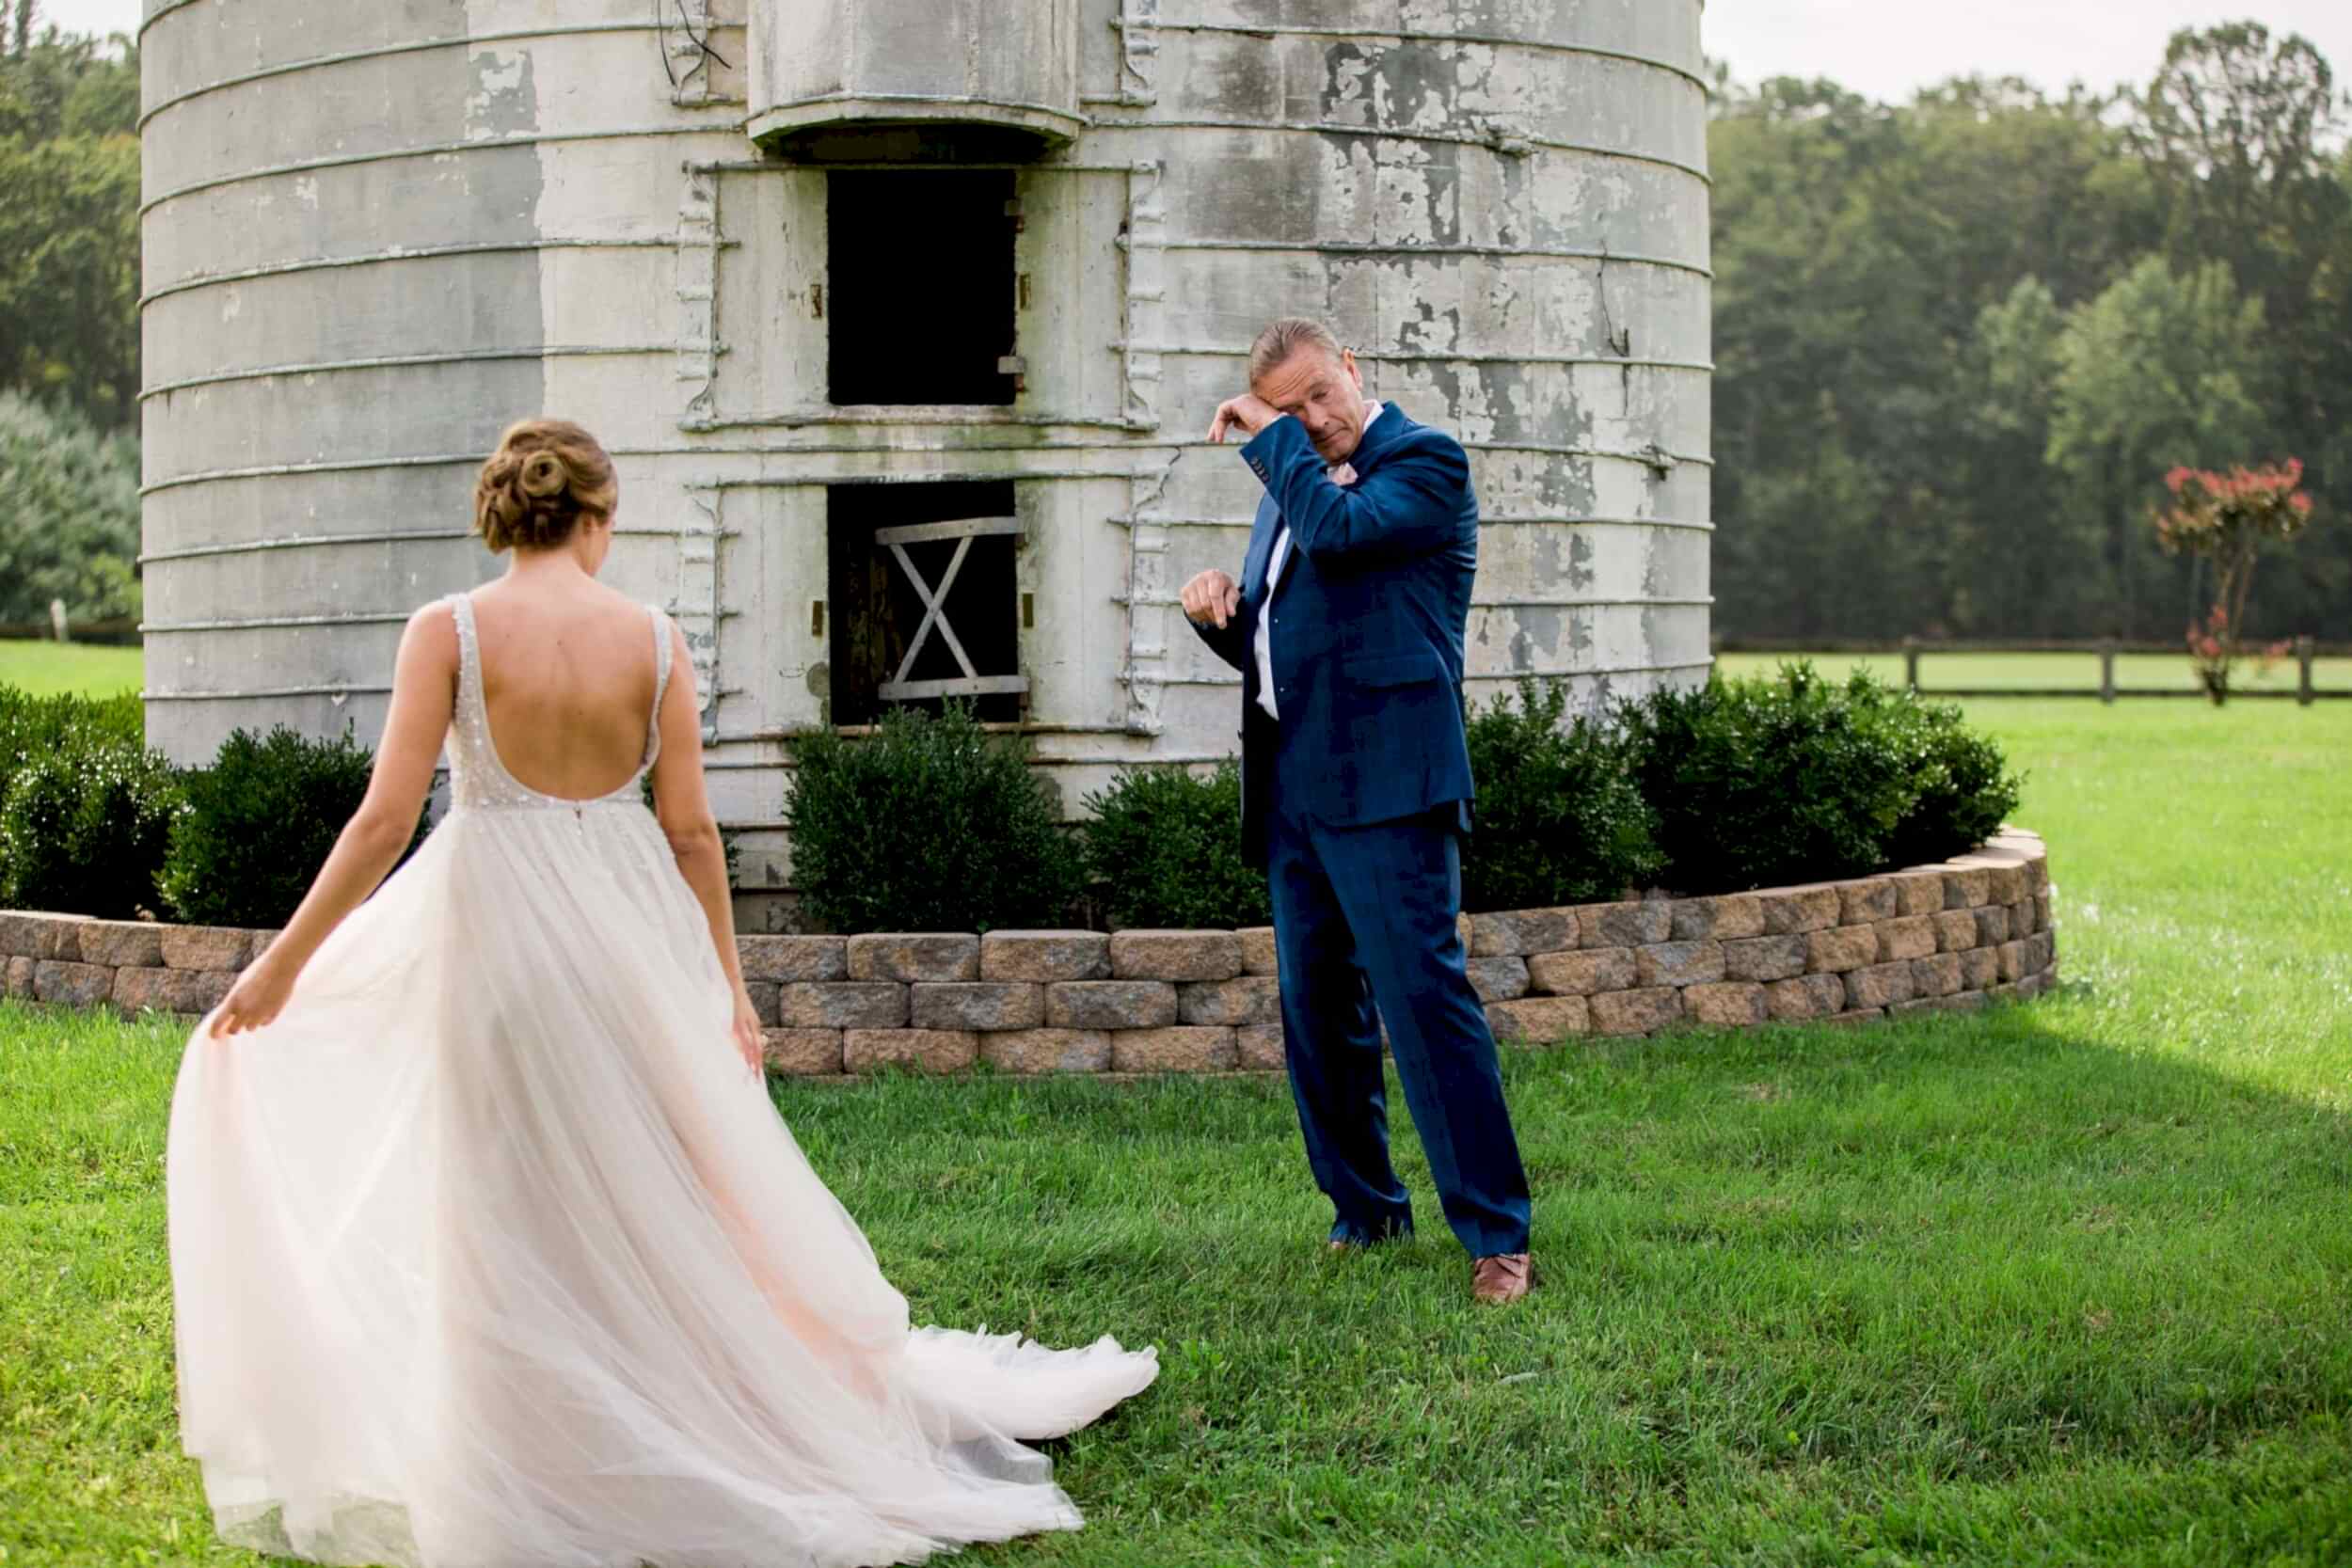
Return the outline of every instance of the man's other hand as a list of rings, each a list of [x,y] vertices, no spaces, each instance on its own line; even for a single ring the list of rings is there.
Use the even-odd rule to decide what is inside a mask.
[[[1233,579],[1222,570],[1212,569],[1201,573],[1186,584],[1181,593],[1181,603],[1189,619],[1197,624],[1212,623],[1223,629],[1240,609],[1240,591]]]

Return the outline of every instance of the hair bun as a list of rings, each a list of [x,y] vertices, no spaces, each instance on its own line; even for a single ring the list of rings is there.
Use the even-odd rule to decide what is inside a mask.
[[[557,496],[566,487],[569,476],[561,459],[551,451],[542,450],[530,454],[522,461],[518,478],[519,487],[525,495],[538,499]]]
[[[512,424],[478,474],[475,491],[475,526],[491,550],[554,547],[569,537],[583,516],[610,520],[618,498],[617,479],[610,457],[591,434],[571,421],[537,418]]]

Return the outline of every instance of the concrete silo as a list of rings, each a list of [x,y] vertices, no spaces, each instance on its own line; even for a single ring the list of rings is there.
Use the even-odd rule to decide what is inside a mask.
[[[151,734],[185,759],[242,723],[375,730],[398,625],[415,605],[496,569],[464,533],[471,470],[509,417],[543,410],[582,420],[615,450],[626,487],[614,580],[678,615],[697,651],[715,797],[755,887],[787,880],[779,817],[789,733],[955,693],[1025,729],[1072,808],[1120,761],[1221,757],[1232,748],[1233,679],[1184,627],[1175,590],[1203,565],[1237,567],[1257,490],[1239,460],[1200,441],[1260,324],[1277,313],[1323,315],[1359,350],[1374,391],[1464,438],[1486,515],[1470,659],[1473,700],[1522,672],[1570,676],[1584,702],[1704,674],[1708,629],[1708,206],[1697,0],[674,0],[528,1],[415,0],[323,19],[302,0],[151,0],[145,35],[148,657]]]

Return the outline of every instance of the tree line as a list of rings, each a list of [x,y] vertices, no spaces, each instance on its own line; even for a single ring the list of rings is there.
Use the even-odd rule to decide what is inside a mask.
[[[1740,85],[1720,71],[1710,137],[1714,189],[1717,630],[1726,638],[2180,637],[2214,599],[2208,565],[2161,554],[2151,520],[2168,470],[2301,458],[2319,521],[2265,570],[2249,613],[2258,631],[2352,640],[2352,160],[2330,66],[2308,41],[2244,23],[2176,35],[2153,80],[2133,91],[2052,95],[2016,80],[1958,79],[1890,106],[1816,79]],[[61,584],[85,617],[135,609],[135,455],[138,375],[138,58],[132,40],[79,38],[39,25],[34,0],[6,0],[0,26],[0,623],[35,618]],[[60,487],[72,474],[94,475],[102,492],[84,509]]]
[[[2317,524],[2265,568],[2249,616],[2263,635],[2352,638],[2352,160],[2329,63],[2308,41],[2244,23],[2177,34],[2152,82],[2134,91],[2051,95],[2017,80],[1958,79],[1890,106],[1822,82],[1781,78],[1745,88],[1720,70],[1710,144],[1714,183],[1717,628],[1724,638],[2129,638],[2177,641],[2215,602],[2209,564],[2162,554],[2152,520],[2169,470],[2302,459]]]
[[[139,536],[137,446],[138,338],[139,65],[129,40],[96,40],[38,26],[34,0],[11,0],[0,17],[0,624],[40,623],[56,599],[80,622],[136,615]]]

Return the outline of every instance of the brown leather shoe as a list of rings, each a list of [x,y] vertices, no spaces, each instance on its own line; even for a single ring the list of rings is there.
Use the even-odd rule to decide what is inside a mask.
[[[1534,1282],[1534,1271],[1530,1254],[1492,1255],[1476,1259],[1473,1266],[1472,1288],[1473,1300],[1483,1305],[1501,1306],[1516,1302],[1527,1295]]]

